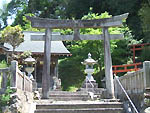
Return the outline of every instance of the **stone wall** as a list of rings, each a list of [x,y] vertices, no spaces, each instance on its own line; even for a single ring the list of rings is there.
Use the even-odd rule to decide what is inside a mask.
[[[19,89],[17,89],[15,93],[11,94],[11,104],[10,106],[6,106],[3,110],[3,113],[34,113],[34,111],[36,108],[36,106],[33,100],[33,93],[29,92],[25,92]]]

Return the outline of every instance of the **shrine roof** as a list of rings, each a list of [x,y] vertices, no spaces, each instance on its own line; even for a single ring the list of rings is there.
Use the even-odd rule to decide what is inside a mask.
[[[31,52],[36,54],[37,52],[37,54],[44,53],[44,41],[32,41],[31,39],[31,35],[44,35],[44,32],[37,32],[26,31],[22,32],[24,33],[24,42],[19,45],[15,50],[16,52],[20,52],[29,51],[27,50],[31,51]],[[52,54],[56,54],[61,55],[70,54],[70,53],[64,45],[62,41],[52,41],[51,44],[51,52]],[[10,45],[7,43],[5,43],[4,46],[5,47],[9,49],[9,50],[6,51],[11,51],[13,50],[11,45]],[[55,35],[55,33],[52,34]],[[57,34],[58,36],[58,33]]]

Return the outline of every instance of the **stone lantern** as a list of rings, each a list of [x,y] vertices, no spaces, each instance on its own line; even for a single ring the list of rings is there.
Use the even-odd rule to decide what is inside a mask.
[[[92,75],[94,71],[93,67],[95,63],[96,65],[97,61],[95,61],[95,60],[91,58],[91,54],[89,52],[88,56],[87,60],[86,58],[84,62],[81,62],[82,64],[86,66],[85,73],[87,74],[86,79],[87,82],[96,82],[93,77]]]
[[[31,57],[33,56],[29,56],[29,57],[24,60],[24,61],[26,65],[25,70],[28,74],[28,76],[30,79],[34,79],[32,73],[34,70],[34,65],[36,62],[34,58]]]
[[[96,79],[95,81],[92,75],[94,72],[93,66],[98,63],[97,62],[96,60],[95,62],[95,60],[91,58],[91,54],[89,52],[88,57],[88,58],[83,61],[85,62],[81,62],[82,64],[86,66],[85,73],[87,74],[86,78],[83,83],[81,89],[80,87],[79,91],[84,91],[91,92],[95,94],[101,94],[102,90],[101,88],[98,88],[98,83],[96,83]]]
[[[24,61],[26,65],[25,70],[28,74],[28,76],[32,81],[32,87],[33,89],[31,90],[36,91],[37,89],[37,87],[36,78],[34,80],[32,73],[34,70],[36,66],[34,68],[34,65],[36,65],[36,61],[33,57],[32,59],[32,56],[29,56],[29,57],[24,60]],[[36,75],[34,76],[36,77]]]

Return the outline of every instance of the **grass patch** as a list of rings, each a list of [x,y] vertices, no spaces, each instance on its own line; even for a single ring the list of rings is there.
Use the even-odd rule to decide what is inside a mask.
[[[75,92],[79,89],[78,88],[74,86],[69,86],[71,87],[68,87],[67,91],[74,92]]]

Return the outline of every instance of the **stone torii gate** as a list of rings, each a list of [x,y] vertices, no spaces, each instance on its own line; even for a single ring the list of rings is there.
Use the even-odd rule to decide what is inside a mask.
[[[42,85],[42,97],[44,98],[48,98],[48,93],[50,89],[52,86],[50,82],[51,80],[52,82],[52,77],[50,76],[50,72],[51,50],[51,41],[55,41],[72,40],[104,40],[104,45],[105,59],[104,57],[105,65],[105,69],[106,83],[106,87],[108,95],[108,98],[114,98],[114,85],[113,80],[112,65],[112,61],[110,49],[110,40],[113,39],[119,39],[123,37],[123,35],[121,34],[109,34],[108,29],[110,27],[117,27],[122,25],[122,20],[127,18],[128,14],[128,13],[121,15],[112,17],[112,18],[99,19],[91,20],[67,20],[51,19],[43,18],[31,17],[27,16],[27,19],[31,21],[31,23],[32,27],[37,28],[45,28],[46,30],[45,34],[44,36],[40,35],[35,35],[30,38],[35,41],[39,41],[41,40],[45,41],[44,54],[44,64],[43,68]],[[81,28],[102,28],[103,32],[103,34],[97,35],[80,35],[79,30]],[[52,37],[52,29],[65,29],[69,28],[74,30],[74,34],[72,35],[53,35]]]

